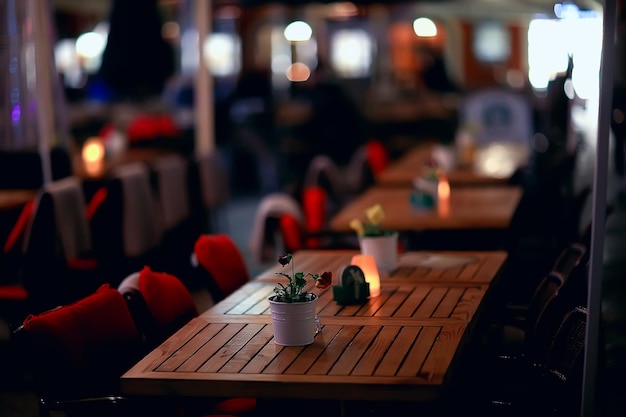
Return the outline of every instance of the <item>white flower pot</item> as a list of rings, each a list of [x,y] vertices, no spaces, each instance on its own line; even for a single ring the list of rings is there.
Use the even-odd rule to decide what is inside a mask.
[[[317,330],[316,315],[316,307],[318,299],[317,295],[312,294],[312,299],[308,301],[292,303],[278,302],[273,300],[274,296],[269,298],[271,316],[272,320],[274,336],[274,342],[279,345],[290,346],[300,346],[307,345],[312,343]]]
[[[398,233],[394,232],[393,234],[385,236],[368,237],[366,236],[359,238],[360,249],[362,254],[372,255],[374,258],[378,269],[387,272],[394,270],[397,266],[398,250]]]

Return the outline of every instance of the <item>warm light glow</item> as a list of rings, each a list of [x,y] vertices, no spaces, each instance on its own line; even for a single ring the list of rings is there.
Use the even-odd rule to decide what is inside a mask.
[[[438,182],[437,193],[437,207],[439,216],[445,217],[449,215],[450,203],[450,187],[448,179],[443,175],[441,175]]]
[[[82,151],[82,157],[85,162],[93,162],[102,160],[104,157],[104,146],[101,139],[98,137],[92,137],[87,140],[84,145]]]
[[[90,175],[97,175],[102,170],[105,153],[104,145],[100,137],[92,137],[87,139],[83,146],[81,154],[86,172]]]
[[[364,274],[366,282],[369,283],[370,297],[376,297],[380,295],[380,278],[377,266],[374,257],[370,255],[359,254],[352,257],[351,264],[360,267]]]
[[[293,82],[303,82],[309,79],[311,72],[308,66],[302,63],[295,63],[290,65],[287,70],[286,75],[289,80]]]
[[[302,41],[306,41],[310,39],[312,35],[312,29],[310,25],[303,21],[294,21],[287,26],[284,31],[284,35],[287,40],[293,42]]]
[[[429,18],[422,17],[417,19],[413,21],[413,28],[416,35],[420,37],[435,37],[437,34],[437,28],[435,23]]]

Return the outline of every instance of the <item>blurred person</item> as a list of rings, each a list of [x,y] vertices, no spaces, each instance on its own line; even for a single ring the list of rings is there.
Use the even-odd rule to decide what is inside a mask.
[[[356,149],[361,145],[365,143],[368,137],[367,121],[355,100],[341,84],[323,61],[320,61],[308,80],[294,86],[295,99],[304,99],[311,107],[311,118],[301,126],[297,133],[306,143],[308,151],[309,161],[314,155],[325,154],[332,158],[337,165],[346,167]]]
[[[233,169],[232,173],[234,185],[244,191],[259,191],[262,195],[279,190],[278,162],[276,157],[277,149],[275,129],[274,99],[270,73],[264,70],[256,69],[244,71],[239,78],[235,88],[224,104],[223,111],[228,121],[228,125],[224,131],[227,136],[222,139],[229,142],[220,142],[228,149]]]
[[[116,100],[122,100],[141,101],[158,96],[162,93],[166,82],[175,72],[174,48],[162,38],[161,29],[163,22],[160,14],[158,0],[113,0],[109,17],[110,29],[106,46],[103,53],[101,66],[98,74],[100,78],[113,93]]]
[[[423,87],[432,92],[445,93],[450,93],[459,92],[460,88],[455,84],[449,76],[446,66],[442,51],[438,48],[426,47],[419,48],[418,54],[420,61],[420,79]]]

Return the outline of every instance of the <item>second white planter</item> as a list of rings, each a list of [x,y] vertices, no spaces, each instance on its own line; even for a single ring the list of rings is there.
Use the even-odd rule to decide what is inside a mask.
[[[393,270],[397,267],[398,249],[398,233],[396,232],[387,236],[364,237],[359,238],[360,249],[362,254],[372,255],[376,262],[378,269],[384,271],[389,272]]]

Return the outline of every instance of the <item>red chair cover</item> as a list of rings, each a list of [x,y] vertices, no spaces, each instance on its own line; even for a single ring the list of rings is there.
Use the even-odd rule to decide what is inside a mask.
[[[193,249],[199,264],[209,272],[225,298],[241,286],[250,280],[248,269],[242,256],[238,248],[230,237],[225,234],[216,234],[210,235],[204,234],[197,239]]]

